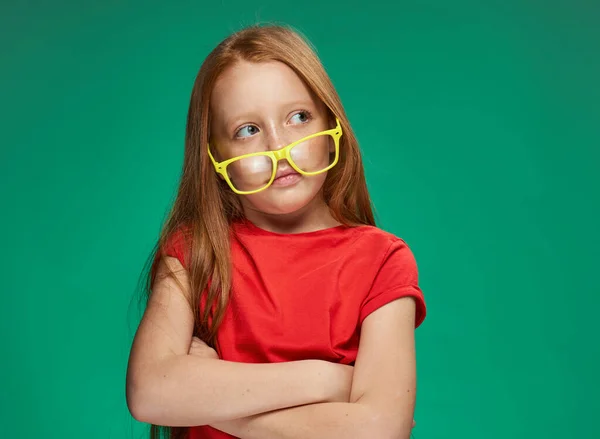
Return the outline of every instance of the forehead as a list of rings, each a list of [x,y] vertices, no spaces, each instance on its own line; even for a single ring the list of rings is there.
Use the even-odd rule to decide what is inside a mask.
[[[217,80],[211,94],[211,111],[215,117],[222,118],[257,111],[266,111],[275,109],[289,103],[306,102],[316,102],[309,88],[291,68],[282,62],[274,61],[256,63],[245,61],[239,61],[225,70]]]

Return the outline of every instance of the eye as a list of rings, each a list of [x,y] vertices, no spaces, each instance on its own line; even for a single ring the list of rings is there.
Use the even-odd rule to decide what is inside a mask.
[[[292,116],[291,120],[297,123],[304,124],[302,123],[307,123],[312,117],[311,113],[310,112],[306,110],[302,110]]]
[[[238,138],[242,138],[249,137],[255,134],[259,131],[257,127],[252,125],[248,125],[241,128],[235,133],[235,137]]]

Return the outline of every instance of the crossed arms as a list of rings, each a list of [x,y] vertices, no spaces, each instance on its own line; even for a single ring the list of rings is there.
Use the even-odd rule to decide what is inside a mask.
[[[354,368],[318,360],[310,360],[271,364],[243,364],[190,354],[194,317],[187,300],[189,293],[187,274],[177,259],[166,257],[160,261],[159,279],[153,287],[152,293],[132,346],[127,374],[127,403],[132,416],[142,422],[174,426],[209,425],[243,439],[264,438],[376,438],[404,439],[410,436],[415,402],[416,375],[414,337],[415,301],[410,298],[398,299],[374,311],[363,321],[359,349]],[[170,277],[160,278],[170,269],[176,273],[183,289]]]

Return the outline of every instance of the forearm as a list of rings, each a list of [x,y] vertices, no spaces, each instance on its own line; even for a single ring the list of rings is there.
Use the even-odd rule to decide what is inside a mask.
[[[137,374],[138,380],[132,380],[131,389],[128,389],[128,402],[132,401],[131,406],[136,407],[134,417],[140,421],[160,425],[180,426],[203,425],[226,420],[234,419],[294,406],[325,401],[329,398],[327,394],[328,382],[326,363],[312,360],[269,364],[243,364],[188,355],[170,357]]]
[[[262,414],[232,421],[212,424],[215,428],[243,439],[304,439],[308,438],[313,439],[323,438],[330,439],[370,439],[374,438],[383,439],[409,439],[412,426],[412,413],[398,414],[391,416],[384,414],[385,410],[378,410],[368,404],[354,403],[322,403],[301,406]]]

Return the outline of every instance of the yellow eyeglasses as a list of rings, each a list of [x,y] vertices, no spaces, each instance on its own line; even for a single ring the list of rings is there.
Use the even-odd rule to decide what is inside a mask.
[[[221,175],[235,193],[242,195],[254,194],[268,188],[275,179],[278,163],[281,159],[286,159],[294,170],[303,175],[310,176],[323,173],[335,166],[339,158],[339,140],[342,135],[342,129],[339,121],[336,117],[336,127],[331,129],[312,134],[294,142],[279,150],[250,153],[239,156],[220,162],[215,161],[208,144],[208,153],[217,173]],[[334,147],[332,151],[330,139],[333,139]]]

